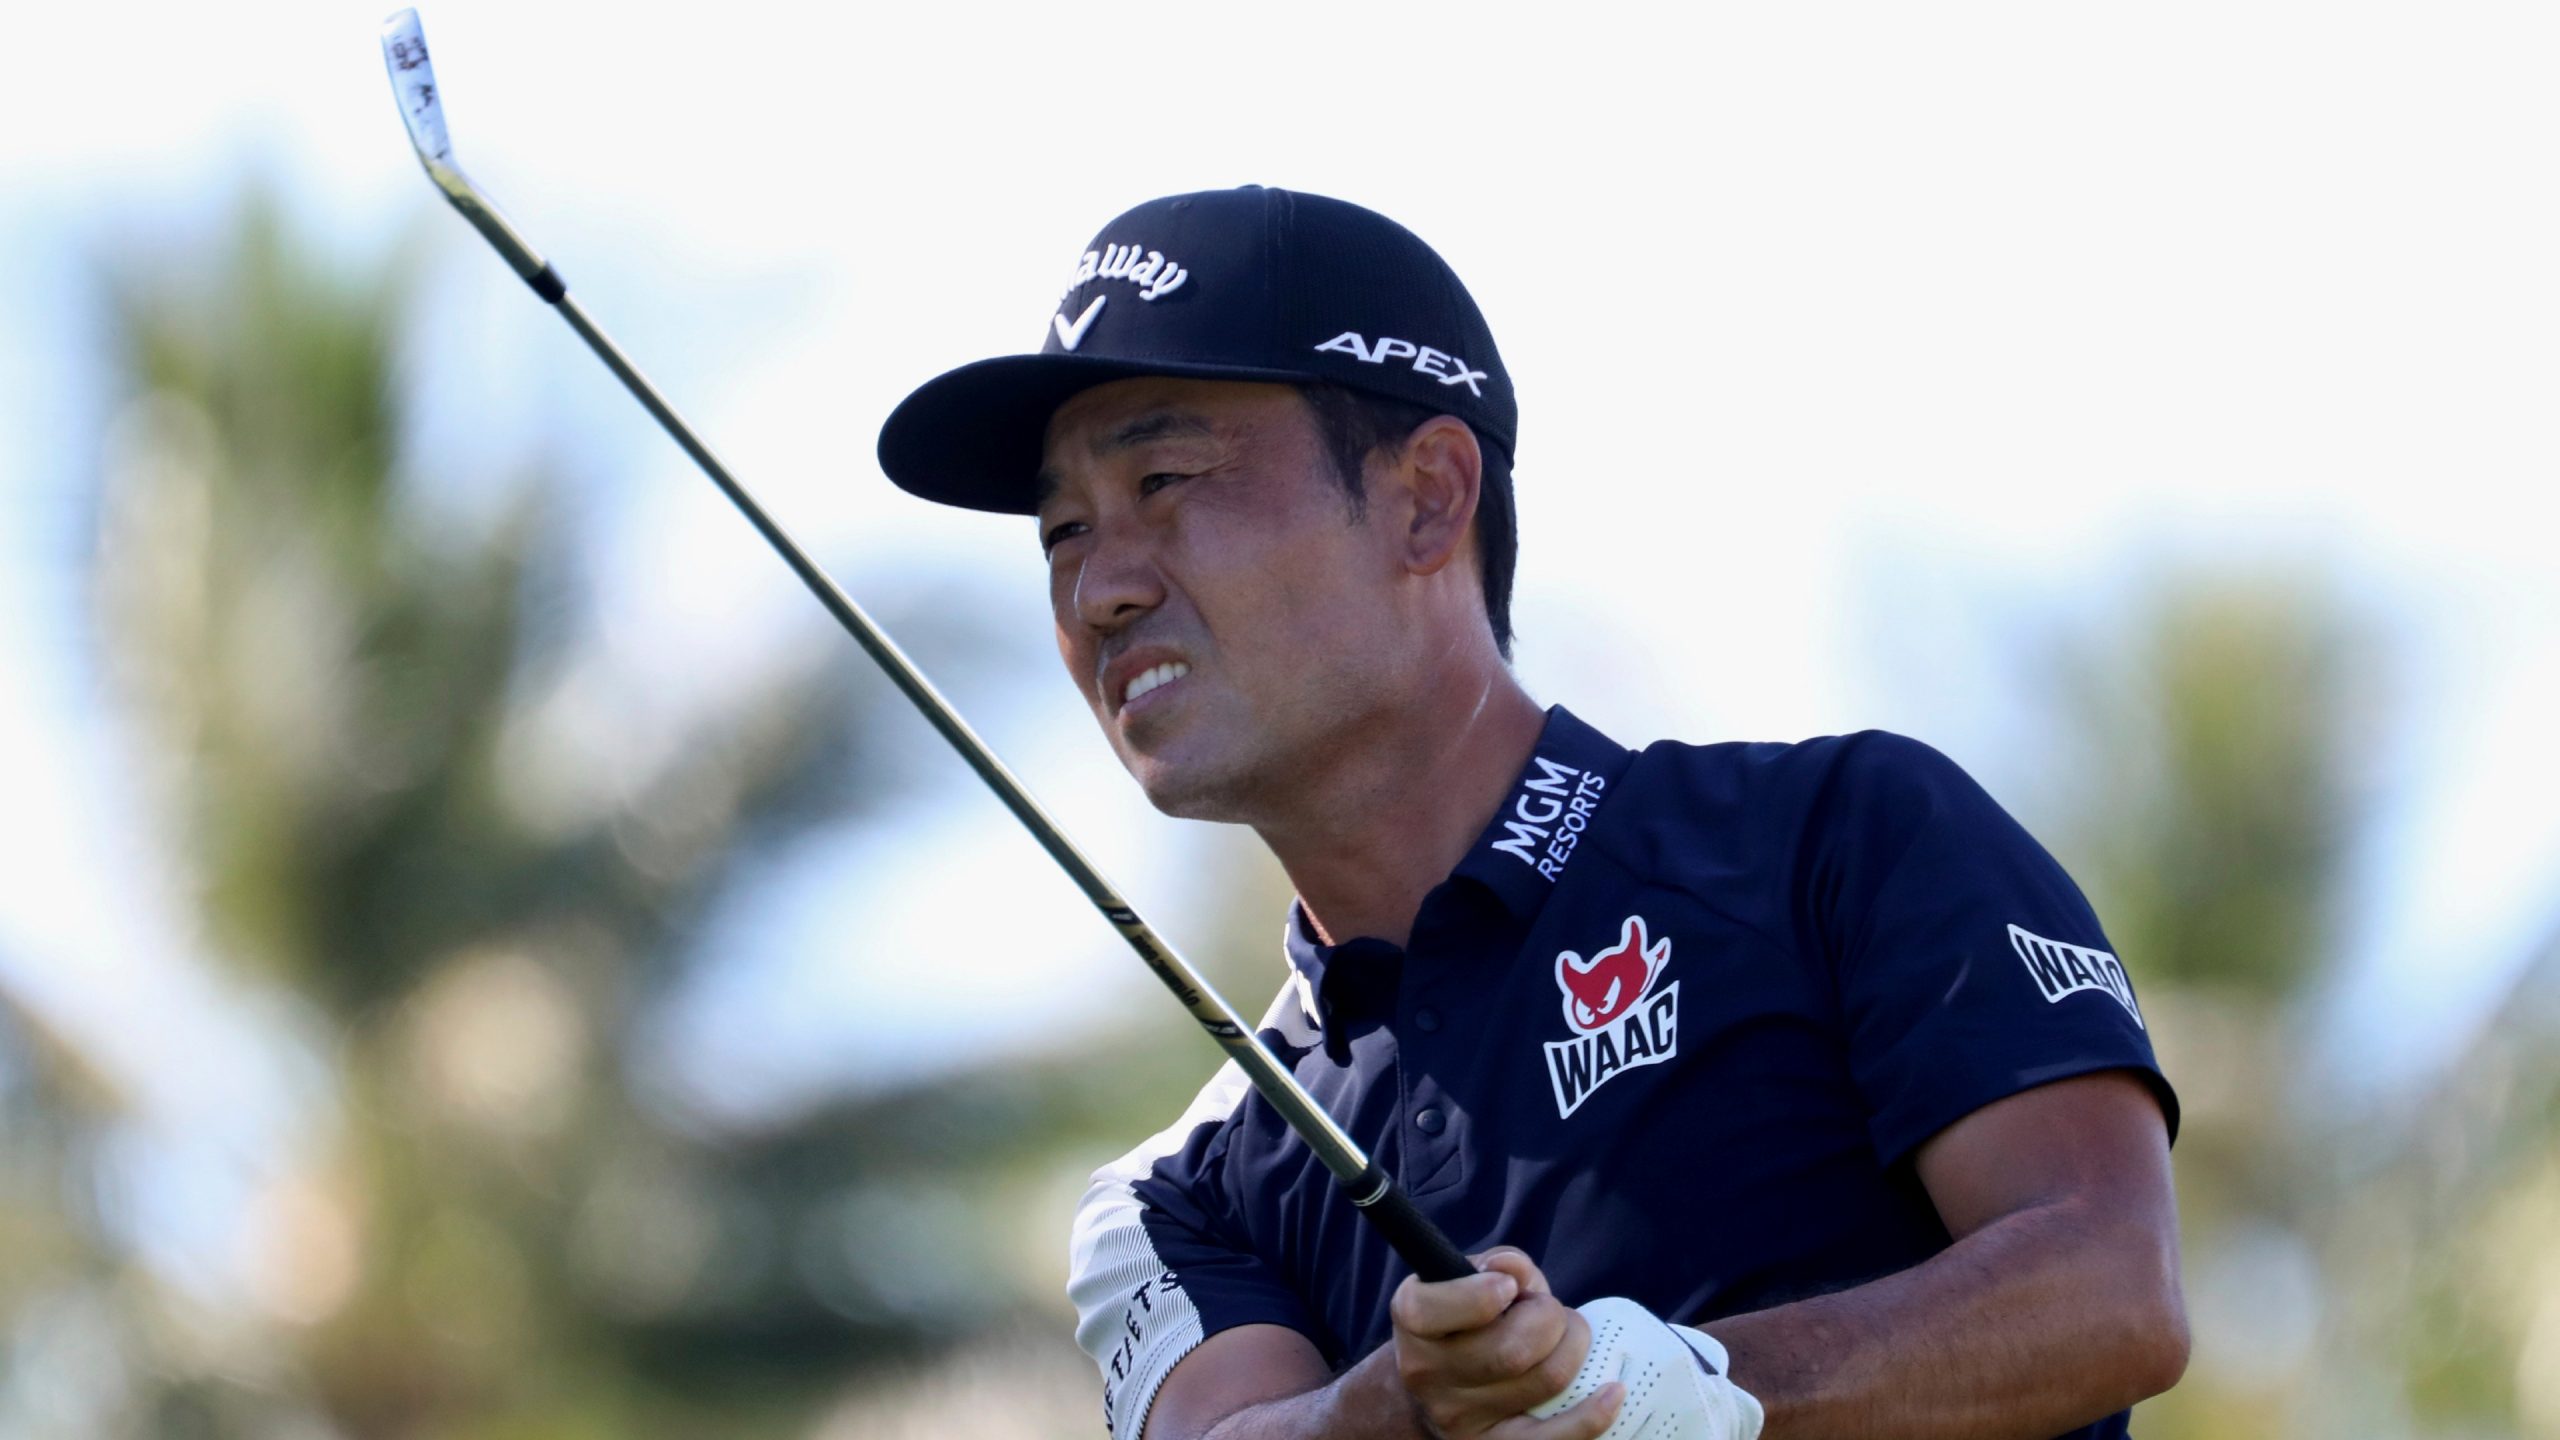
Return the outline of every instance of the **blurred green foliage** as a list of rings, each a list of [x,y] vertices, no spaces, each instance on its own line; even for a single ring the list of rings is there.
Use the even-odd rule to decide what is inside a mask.
[[[2546,951],[2499,1022],[2468,1052],[2439,1093],[2388,1105],[2317,1048],[2319,1007],[2333,998],[2358,844],[2381,783],[2369,764],[2388,719],[2393,660],[2368,621],[2322,576],[2281,569],[2242,573],[2228,568],[2171,570],[2106,627],[2063,637],[2046,659],[2064,702],[2051,719],[2066,756],[2052,837],[2140,981],[2161,1057],[2185,1104],[2176,1159],[2197,1356],[2186,1382],[2137,1414],[2137,1432],[2155,1437],[2560,1435],[2560,1383],[2535,1381],[2538,1366],[2560,1368],[2560,1175],[2552,1163],[2560,1008],[2521,1002],[2560,985],[2560,957]],[[2515,1217],[2495,1254],[2464,1244],[2490,1215]],[[2500,1274],[2533,1276],[2524,1299],[2497,1301]]]
[[[328,1132],[260,1205],[258,1312],[222,1322],[264,1373],[244,1377],[167,1343],[129,1241],[78,1195],[9,1209],[71,1227],[9,1251],[76,1250],[97,1286],[138,1299],[110,1329],[121,1380],[73,1430],[100,1435],[584,1436],[797,1434],[850,1381],[1005,1324],[1031,1301],[1006,1249],[981,1243],[1048,1171],[1023,1155],[1124,1128],[1089,1080],[1011,1070],[843,1105],[763,1136],[708,1133],[653,1110],[633,1082],[635,1027],[692,966],[704,919],[742,865],[820,827],[853,824],[895,792],[880,729],[913,722],[841,652],[808,656],[736,696],[701,696],[690,730],[640,755],[586,755],[545,732],[544,702],[591,658],[562,616],[577,588],[576,554],[543,471],[518,476],[505,511],[479,531],[423,524],[398,465],[409,415],[398,375],[407,269],[346,276],[297,243],[271,206],[254,197],[210,259],[148,249],[107,267],[107,344],[127,390],[100,480],[95,612],[100,650],[210,955],[317,1010],[331,1072]],[[75,1065],[57,1056],[22,1112],[66,1134],[23,1173],[71,1186],[95,1169],[76,1140],[106,1124],[72,1101]],[[586,765],[585,802],[526,803],[532,771]]]
[[[2238,575],[2207,571],[2155,582],[2119,631],[2081,638],[2061,654],[2055,667],[2071,703],[2057,719],[2081,779],[2066,821],[2079,875],[2105,898],[2101,914],[2152,983],[2205,988],[2243,1004],[2277,1001],[2300,990],[2332,953],[2344,860],[2369,803],[2360,762],[2379,688],[2374,661],[2340,608],[2310,579],[2279,573]]]

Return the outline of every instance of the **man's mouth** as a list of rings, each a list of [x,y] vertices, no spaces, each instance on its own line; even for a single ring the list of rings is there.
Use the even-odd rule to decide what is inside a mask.
[[[1169,661],[1154,666],[1131,678],[1126,685],[1120,703],[1123,708],[1149,693],[1172,683],[1189,673],[1189,665],[1179,661]]]

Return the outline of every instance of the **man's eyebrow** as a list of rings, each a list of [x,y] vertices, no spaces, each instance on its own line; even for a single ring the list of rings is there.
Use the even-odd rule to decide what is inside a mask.
[[[1206,417],[1187,411],[1162,410],[1145,413],[1092,440],[1090,450],[1098,458],[1150,442],[1176,436],[1205,438],[1215,436],[1215,428]],[[1047,504],[1064,486],[1064,477],[1055,467],[1045,466],[1035,473],[1033,499],[1035,510]]]
[[[1214,428],[1206,418],[1193,412],[1162,410],[1143,414],[1096,438],[1091,451],[1098,457],[1153,441],[1175,436],[1206,437],[1214,435]]]

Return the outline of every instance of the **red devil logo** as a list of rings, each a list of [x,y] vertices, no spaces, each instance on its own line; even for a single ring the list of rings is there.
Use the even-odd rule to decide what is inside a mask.
[[[1569,950],[1558,955],[1557,980],[1563,992],[1563,1010],[1568,1023],[1577,1033],[1593,1034],[1626,1014],[1648,990],[1670,957],[1671,941],[1667,936],[1649,945],[1643,919],[1630,915],[1624,922],[1618,944],[1585,960]]]

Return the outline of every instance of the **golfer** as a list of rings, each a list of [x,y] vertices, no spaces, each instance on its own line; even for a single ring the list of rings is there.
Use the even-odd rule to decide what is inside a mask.
[[[1789,744],[1624,744],[1524,692],[1509,670],[1517,400],[1490,331],[1458,277],[1418,238],[1376,213],[1317,196],[1251,187],[1155,200],[1114,219],[1076,258],[1040,353],[971,364],[924,384],[889,417],[878,448],[890,478],[929,500],[1037,517],[1061,658],[1118,756],[1161,811],[1254,827],[1296,887],[1284,934],[1289,975],[1260,1028],[1280,1059],[1482,1269],[1469,1279],[1423,1284],[1337,1194],[1326,1171],[1230,1066],[1167,1129],[1097,1174],[1074,1221],[1070,1290],[1119,1440],[1290,1437],[1896,1437],[1907,1440],[2123,1436],[2130,1405],[2175,1383],[2188,1355],[2168,1154],[2178,1115],[2128,976],[2070,878],[1976,783],[1926,745],[1877,731]],[[1650,524],[1639,489],[1565,466],[1571,498]],[[1644,414],[1676,479],[1684,416]]]

